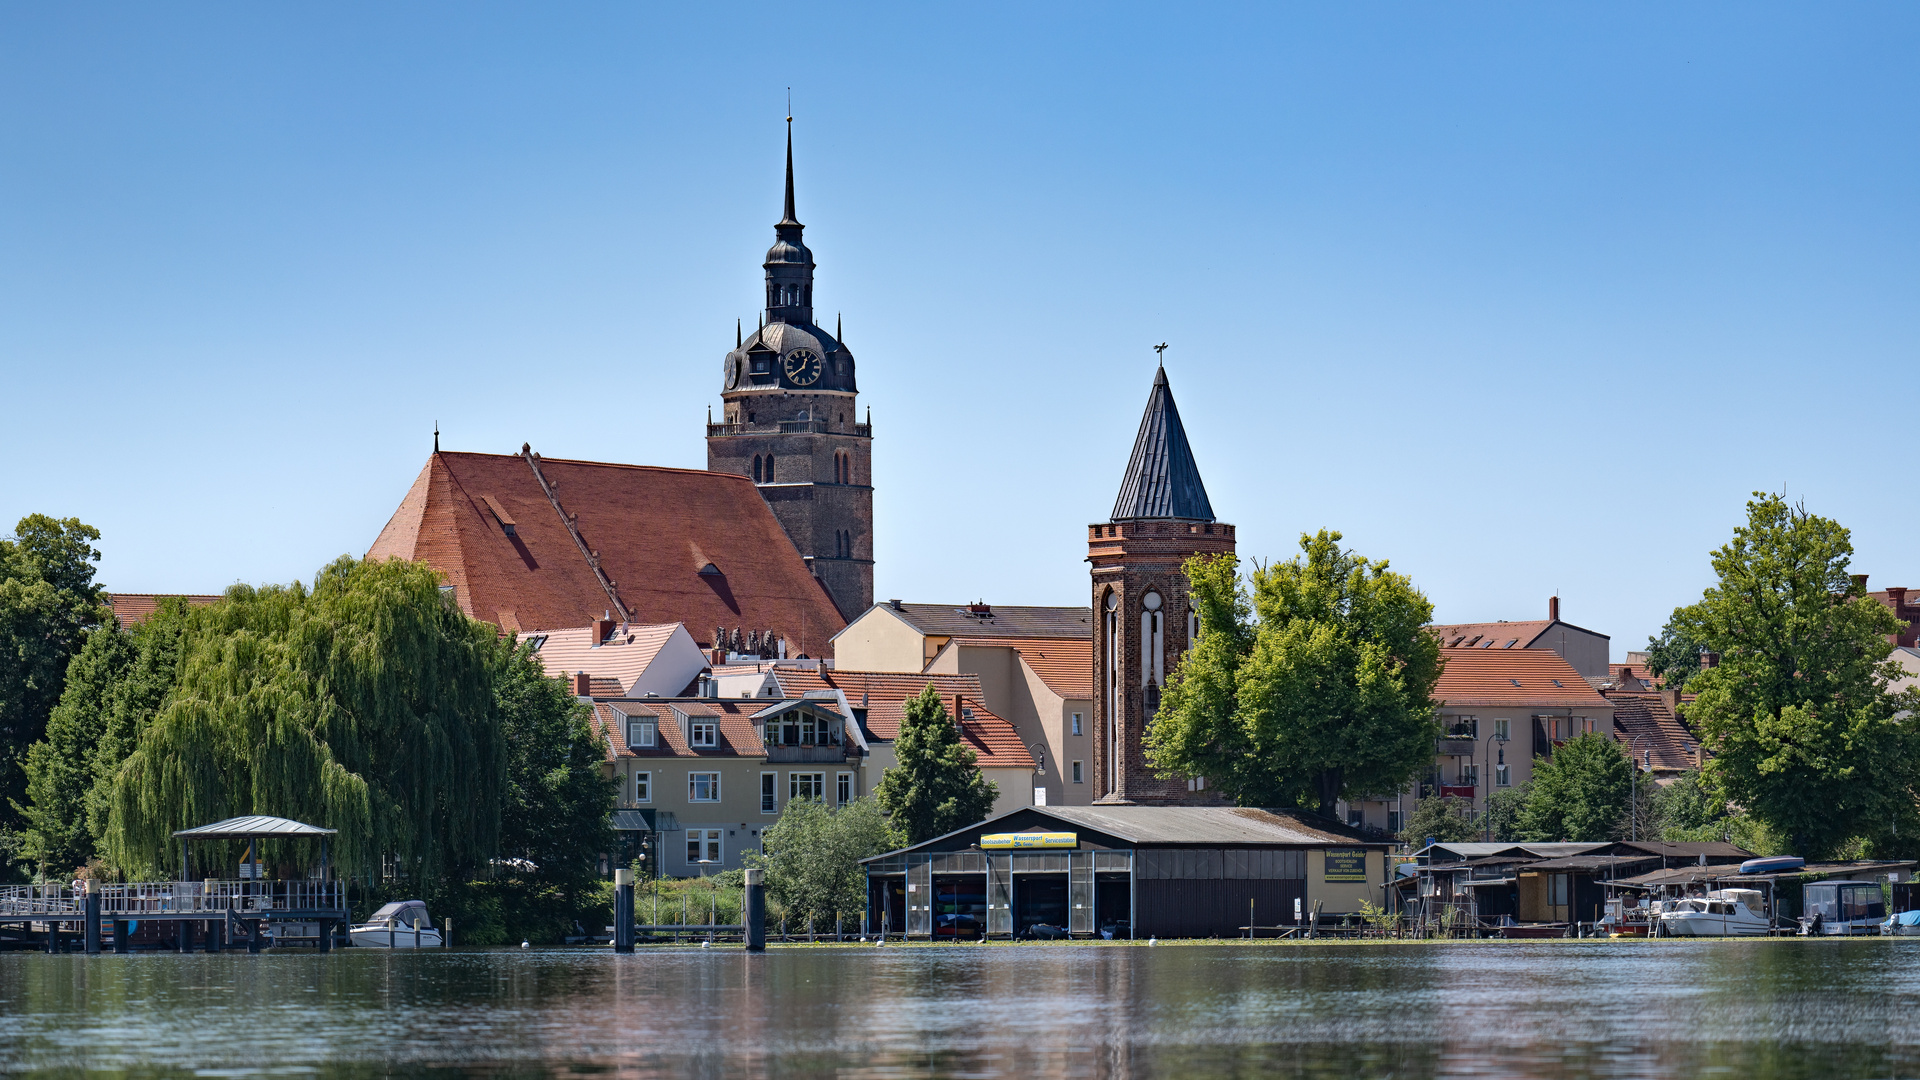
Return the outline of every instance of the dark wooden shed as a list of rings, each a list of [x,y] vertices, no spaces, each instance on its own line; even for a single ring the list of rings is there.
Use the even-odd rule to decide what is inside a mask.
[[[1299,926],[1320,905],[1325,916],[1357,912],[1362,901],[1382,902],[1387,844],[1329,820],[1299,811],[1220,807],[1099,806],[1095,807],[1024,807],[935,839],[867,860],[870,927],[919,938],[1023,937],[1038,927],[1058,929],[1073,936],[1200,937],[1242,935],[1250,925],[1265,928]]]

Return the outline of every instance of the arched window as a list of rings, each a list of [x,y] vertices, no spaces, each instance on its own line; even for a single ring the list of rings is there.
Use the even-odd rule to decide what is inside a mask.
[[[1148,591],[1142,599],[1141,678],[1143,688],[1156,688],[1164,684],[1164,640],[1162,598],[1157,591]],[[1156,702],[1158,695],[1150,695]]]
[[[764,474],[764,481],[770,483],[774,480],[774,457],[770,453],[765,459]]]

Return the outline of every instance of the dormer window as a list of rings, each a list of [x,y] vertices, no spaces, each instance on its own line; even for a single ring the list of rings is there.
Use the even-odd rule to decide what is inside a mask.
[[[709,748],[717,746],[717,725],[712,722],[695,722],[690,725],[690,745],[696,747],[704,747]]]
[[[627,741],[630,748],[650,748],[656,745],[656,726],[654,721],[630,718],[628,725],[628,734]]]

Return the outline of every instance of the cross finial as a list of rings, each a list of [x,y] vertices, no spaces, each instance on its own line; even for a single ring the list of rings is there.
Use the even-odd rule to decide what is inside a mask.
[[[1163,366],[1164,360],[1164,351],[1169,347],[1165,341],[1153,347],[1159,361]]]
[[[440,452],[439,439],[439,433],[436,419],[434,430],[434,451],[436,454]]]

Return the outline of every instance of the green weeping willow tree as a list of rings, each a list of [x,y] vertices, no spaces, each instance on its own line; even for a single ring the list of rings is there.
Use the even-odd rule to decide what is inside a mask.
[[[483,863],[497,847],[507,756],[488,671],[496,644],[494,628],[466,617],[440,590],[435,572],[422,564],[341,559],[321,570],[311,591],[303,587],[233,588],[224,602],[194,612],[175,686],[112,778],[105,855],[123,873],[136,879],[178,868],[181,856],[173,831],[248,813],[283,816],[339,830],[332,856],[342,877],[376,873],[381,856],[393,853],[410,873],[427,876],[459,873]],[[268,850],[268,860],[311,853]]]

